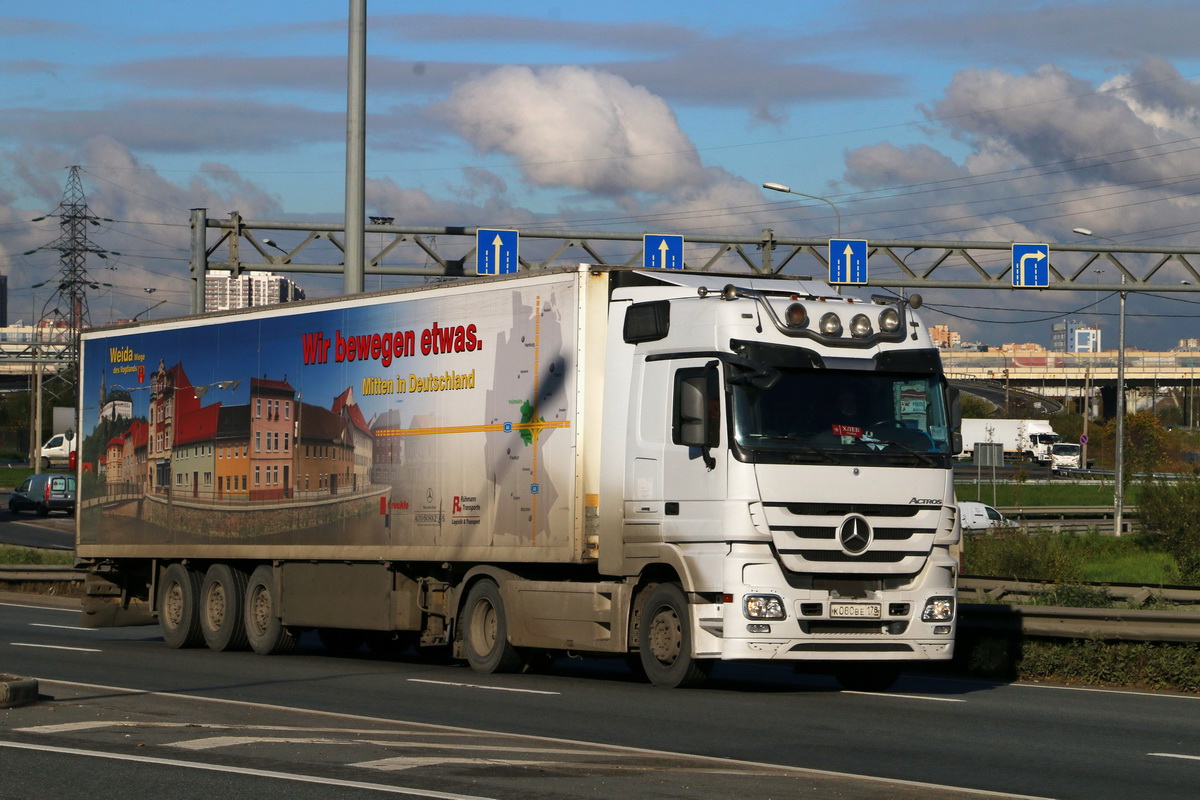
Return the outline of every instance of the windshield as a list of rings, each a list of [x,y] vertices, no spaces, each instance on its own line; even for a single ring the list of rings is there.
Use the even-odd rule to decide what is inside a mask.
[[[944,386],[940,375],[780,367],[775,382],[757,380],[733,367],[731,379],[734,440],[744,460],[898,464],[944,467],[951,452]]]
[[[1055,444],[1052,449],[1052,453],[1055,455],[1078,455],[1081,449],[1080,445],[1072,444]]]

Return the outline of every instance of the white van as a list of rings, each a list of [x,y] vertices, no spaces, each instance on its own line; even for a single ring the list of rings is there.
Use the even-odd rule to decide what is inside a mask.
[[[1004,516],[994,508],[983,503],[971,501],[958,501],[961,528],[965,531],[971,531],[986,530],[1011,524]]]
[[[65,433],[56,434],[42,446],[40,453],[41,468],[46,469],[53,467],[74,468],[73,457],[77,448],[78,440],[73,431],[68,429]]]

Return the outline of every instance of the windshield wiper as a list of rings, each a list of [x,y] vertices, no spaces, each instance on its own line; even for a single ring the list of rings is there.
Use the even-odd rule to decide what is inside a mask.
[[[800,436],[795,434],[775,434],[773,435],[760,435],[760,438],[787,442],[791,445],[799,445],[799,447],[819,456],[834,464],[840,465],[842,462],[827,451],[812,444]]]
[[[928,454],[914,449],[902,443],[892,440],[875,437],[874,441],[880,443],[894,446],[922,460],[931,466],[938,466],[937,461]]]

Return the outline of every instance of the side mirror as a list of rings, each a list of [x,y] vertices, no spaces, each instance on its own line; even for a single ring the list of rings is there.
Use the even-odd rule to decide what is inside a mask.
[[[691,447],[707,448],[717,446],[720,440],[720,407],[718,374],[715,364],[701,368],[682,369],[676,374],[673,434],[674,443]]]
[[[679,426],[678,439],[680,444],[691,446],[705,446],[709,439],[706,410],[707,401],[704,392],[702,379],[694,378],[682,381],[679,387]]]

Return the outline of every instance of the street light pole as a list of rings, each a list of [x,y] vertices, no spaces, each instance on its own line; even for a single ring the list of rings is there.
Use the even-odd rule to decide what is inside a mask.
[[[1119,292],[1119,329],[1118,338],[1116,420],[1114,507],[1114,534],[1119,537],[1123,535],[1124,485],[1124,439],[1125,405],[1125,315],[1127,292],[1123,290]],[[1116,240],[1096,234],[1089,229],[1078,227],[1073,229],[1074,233],[1084,236],[1103,239],[1119,246]],[[1125,283],[1125,275],[1122,270],[1121,279],[1122,287]]]
[[[837,237],[841,239],[842,227],[840,212],[836,205],[828,198],[796,191],[792,189],[788,186],[777,182],[767,182],[762,184],[763,188],[774,191],[801,196],[821,201],[829,205],[833,210],[835,214],[837,222]]]

